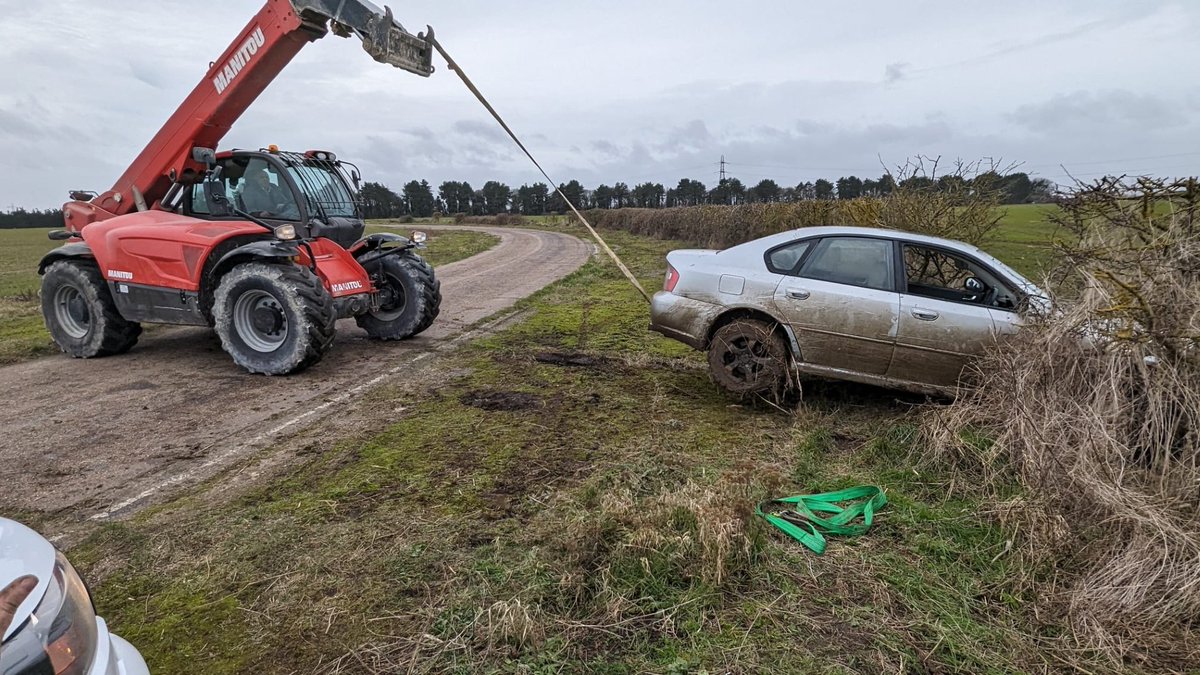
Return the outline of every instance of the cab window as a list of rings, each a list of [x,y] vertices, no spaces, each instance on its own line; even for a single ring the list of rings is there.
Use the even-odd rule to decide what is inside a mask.
[[[821,240],[805,262],[799,276],[830,282],[887,291],[893,291],[895,285],[893,244],[890,240],[860,237],[834,237]]]

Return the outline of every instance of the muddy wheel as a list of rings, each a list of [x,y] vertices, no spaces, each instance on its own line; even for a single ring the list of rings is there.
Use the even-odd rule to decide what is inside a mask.
[[[410,253],[388,256],[381,261],[383,283],[381,285],[382,302],[379,311],[356,316],[356,322],[371,338],[387,340],[400,340],[414,336],[428,328],[440,312],[440,284],[435,277],[433,268],[419,256]]]
[[[748,319],[738,319],[722,327],[715,333],[708,350],[708,360],[712,377],[717,384],[730,393],[742,396],[756,394],[781,394],[787,387],[788,352],[782,336],[765,322]]]
[[[239,265],[222,277],[214,296],[213,311],[215,327],[223,347],[238,365],[253,373],[280,375],[297,372],[318,362],[333,343],[336,317],[333,301],[318,277],[305,267],[252,262]]]
[[[141,331],[140,324],[125,320],[118,311],[105,281],[93,263],[79,260],[66,260],[53,263],[47,268],[42,278],[41,297],[43,316],[48,330],[55,343],[66,353],[77,358],[88,358],[119,354],[129,350],[136,343]]]

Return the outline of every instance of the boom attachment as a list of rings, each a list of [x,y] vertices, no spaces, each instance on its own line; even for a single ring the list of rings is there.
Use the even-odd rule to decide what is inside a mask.
[[[364,49],[374,60],[423,76],[428,76],[433,72],[432,59],[432,47],[433,29],[427,26],[426,32],[414,36],[395,20],[389,6],[382,10],[367,0],[348,1],[342,0],[292,0],[292,5],[298,13],[308,12],[329,20],[331,30],[341,37],[348,37],[352,33],[357,34],[363,42]]]

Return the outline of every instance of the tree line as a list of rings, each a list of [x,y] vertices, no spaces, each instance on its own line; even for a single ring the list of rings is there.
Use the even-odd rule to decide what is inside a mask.
[[[934,179],[920,174],[896,181],[890,173],[877,178],[841,177],[834,181],[821,179],[792,186],[782,186],[772,179],[764,179],[749,188],[737,178],[724,178],[711,188],[698,180],[683,177],[674,188],[666,188],[662,183],[644,182],[630,187],[628,183],[602,184],[587,190],[577,179],[560,184],[559,189],[577,206],[584,209],[661,208],[707,204],[734,205],[748,203],[788,202],[886,196],[899,186],[941,192],[981,189],[999,191],[1005,204],[1052,201],[1056,185],[1045,178],[1030,178],[1024,171],[1004,174],[989,170],[969,178],[953,173]],[[466,181],[445,181],[435,190],[427,180],[411,180],[397,193],[381,183],[368,182],[363,185],[361,196],[366,217],[375,218],[405,216],[428,217],[436,213],[478,215],[563,213],[569,210],[559,193],[544,183],[525,184],[515,190],[500,181],[488,181],[477,191]]]
[[[0,211],[0,229],[29,228],[61,228],[64,222],[61,209],[29,210],[19,207],[6,211]]]
[[[876,179],[847,176],[833,181],[821,179],[792,186],[782,186],[772,179],[764,179],[749,188],[736,178],[723,179],[711,188],[698,180],[683,178],[672,188],[653,182],[644,182],[631,187],[626,183],[602,184],[587,190],[577,179],[562,184],[558,187],[577,207],[587,209],[660,208],[706,204],[734,205],[748,203],[789,202],[887,196],[899,186],[943,192],[977,189],[999,190],[1005,204],[1051,201],[1056,185],[1043,178],[1031,178],[1023,172],[1003,174],[990,170],[969,178],[958,174],[948,174],[935,179],[922,175],[910,176],[897,182],[890,173]],[[368,182],[363,185],[360,195],[366,218],[381,218],[405,216],[428,217],[436,213],[479,215],[564,213],[569,209],[559,193],[544,183],[525,184],[515,189],[499,181],[486,181],[479,190],[464,181],[444,181],[436,190],[425,180],[411,180],[398,193],[380,183]],[[33,210],[17,208],[0,214],[0,229],[25,227],[50,228],[63,226],[61,209]]]

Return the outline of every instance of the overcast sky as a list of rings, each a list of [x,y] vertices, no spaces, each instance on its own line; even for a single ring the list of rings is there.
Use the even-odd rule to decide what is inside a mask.
[[[721,154],[730,174],[750,185],[767,176],[786,186],[821,177],[874,176],[914,155],[1021,161],[1031,174],[1067,182],[1060,164],[1082,179],[1111,172],[1195,175],[1200,169],[1200,1],[1060,0],[857,2],[560,1],[485,2],[415,0],[392,4],[396,17],[414,33],[428,25],[559,182],[577,178],[589,189],[600,183],[656,181],[672,186],[683,176],[715,185]],[[57,207],[70,189],[107,189],[261,5],[258,0],[128,2],[0,0],[0,206]],[[222,147],[327,148],[359,164],[365,176],[396,188],[411,178],[468,180],[477,188],[493,177],[515,187],[541,178],[443,63],[429,80],[377,64],[351,39],[329,37],[308,46],[237,123]]]

